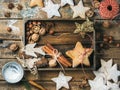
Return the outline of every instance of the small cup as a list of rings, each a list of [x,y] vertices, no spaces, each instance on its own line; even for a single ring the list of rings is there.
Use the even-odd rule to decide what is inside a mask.
[[[21,65],[16,62],[9,62],[5,64],[2,69],[2,75],[7,82],[12,84],[15,83],[19,82],[23,77],[24,75],[24,71]]]

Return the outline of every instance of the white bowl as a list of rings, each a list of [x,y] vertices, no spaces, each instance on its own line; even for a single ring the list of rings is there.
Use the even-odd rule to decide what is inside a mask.
[[[21,65],[15,62],[9,62],[5,64],[2,69],[2,75],[7,82],[10,83],[16,83],[20,81],[23,77],[24,75],[24,71]]]

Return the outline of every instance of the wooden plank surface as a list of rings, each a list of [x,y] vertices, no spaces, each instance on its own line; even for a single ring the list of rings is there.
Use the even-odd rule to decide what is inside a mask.
[[[56,27],[54,29],[56,34],[52,36],[53,35],[47,35],[41,38],[40,43],[39,41],[40,46],[42,44],[46,44],[44,43],[49,42],[54,45],[54,47],[58,49],[65,54],[65,51],[74,48],[75,43],[81,40],[78,38],[82,38],[77,34],[73,34],[73,30],[74,31],[76,27],[74,23],[76,21],[77,22],[81,22],[82,21],[77,21],[81,19],[81,18],[72,19],[72,16],[73,12],[67,4],[67,6],[60,9],[60,12],[62,16],[62,18],[55,17],[51,19],[58,19],[56,20],[63,19],[69,19],[76,20],[71,22],[67,21],[68,22],[59,21],[61,22],[54,22],[56,23]],[[6,63],[10,61],[17,61],[14,56],[15,55],[17,55],[19,51],[15,53],[14,53],[11,51],[9,49],[10,44],[15,43],[17,43],[21,49],[23,46],[23,44],[21,42],[21,38],[24,34],[24,30],[23,23],[24,25],[24,20],[20,19],[13,25],[20,28],[20,32],[17,36],[16,34],[7,32],[6,27],[7,29],[8,18],[3,17],[3,13],[0,13],[0,19],[1,17],[0,24],[0,71],[1,73],[2,66]],[[59,76],[58,75],[59,71],[39,71],[39,76],[37,79],[35,76],[31,75],[29,71],[25,71],[25,76],[27,80],[36,80],[34,81],[40,84],[49,90],[55,90],[55,83],[51,81],[51,78]],[[80,88],[79,86],[81,83],[80,79],[84,78],[84,76],[83,71],[81,71],[75,70],[73,74],[73,71],[66,71],[66,74],[64,75],[69,75],[73,77],[72,81],[70,83],[70,90],[90,90],[90,87],[84,88]],[[96,53],[97,57],[103,58],[107,61],[108,60],[111,58],[115,59],[114,60],[114,63],[117,63],[119,67],[118,67],[120,71],[120,58],[119,56],[120,52],[119,48],[114,47],[107,50],[103,50],[99,53]],[[5,82],[0,72],[0,90],[26,90],[25,87],[22,82],[20,83],[11,85]],[[107,29],[103,28],[103,33],[107,33],[109,35],[114,35],[115,39],[119,41],[120,39],[119,34],[120,36],[120,30],[119,32],[120,26],[120,25],[117,27],[113,27],[109,29]],[[14,18],[21,18],[20,11],[19,12],[16,8],[11,11],[12,13],[13,11],[13,15],[18,16]],[[92,72],[93,71],[86,71],[87,75],[88,75],[88,79],[92,79],[95,77]],[[21,2],[20,2],[23,6],[24,11],[26,9],[25,4],[25,3],[29,3],[29,0],[23,1],[25,0],[21,0]],[[5,11],[9,11],[7,8],[8,1],[6,0],[5,0],[6,2],[0,4],[1,5],[5,7]],[[91,6],[91,4],[89,0],[84,0],[84,5],[87,6]],[[96,61],[97,69],[100,65],[100,59],[98,58]],[[53,0],[55,4],[56,3],[60,3],[60,0]],[[47,19],[46,17],[46,13],[44,13],[42,17],[45,19]],[[77,4],[79,0],[73,0],[75,1],[75,5]],[[39,90],[36,88],[32,87],[32,90]],[[62,90],[66,90],[64,87]],[[47,41],[48,39],[49,37],[49,41]],[[54,41],[52,41],[53,39],[54,37]],[[63,39],[66,38],[66,40]],[[12,16],[11,18],[13,18]],[[62,41],[62,45],[61,43]]]

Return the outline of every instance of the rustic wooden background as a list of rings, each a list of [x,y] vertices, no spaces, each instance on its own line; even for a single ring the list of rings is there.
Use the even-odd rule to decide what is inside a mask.
[[[19,44],[20,48],[22,47],[21,38],[24,34],[24,21],[20,15],[18,14],[21,12],[15,9],[10,12],[12,12],[14,11],[15,15],[17,15],[19,16],[15,19],[19,19],[18,20],[14,25],[20,28],[21,32],[17,35],[10,33],[6,31],[7,25],[7,23],[9,19],[13,19],[13,17],[11,18],[5,18],[2,11],[0,11],[0,50],[0,71],[1,73],[2,66],[6,63],[10,61],[17,61],[14,56],[15,55],[17,55],[17,51],[16,53],[14,53],[9,50],[9,46],[11,43],[15,43]],[[58,34],[60,38],[58,39],[55,38],[58,36],[47,36],[43,38],[42,38],[40,43],[44,43],[48,39],[52,41],[50,43],[54,44],[58,44],[57,47],[61,51],[65,52],[65,50],[66,50],[71,49],[74,47],[76,41],[78,41],[80,37],[79,36],[79,35],[72,34],[75,28],[75,24],[74,26],[73,23],[69,23],[69,21],[65,23],[64,21],[60,21],[63,23],[55,23],[59,26],[61,26],[62,27],[57,27],[54,29],[57,34]],[[49,90],[55,90],[55,83],[51,81],[51,78],[58,76],[59,71],[54,71],[50,70],[52,71],[39,71],[39,78],[37,79],[32,75],[31,75],[29,71],[25,71],[25,78],[29,80],[34,80],[42,85]],[[111,48],[107,50],[101,50],[101,52],[96,52],[96,56],[100,58],[104,58],[106,61],[110,59],[111,58],[113,58],[114,62],[118,64],[118,68],[120,71],[120,58],[119,56],[120,52],[120,48],[116,48],[115,46],[111,46]],[[81,83],[80,78],[81,80],[84,76],[83,72],[79,70],[75,70],[73,74],[73,71],[66,71],[66,74],[64,75],[69,75],[73,77],[72,81],[68,84],[70,84],[70,90],[90,90],[90,87],[82,88],[78,87]],[[11,85],[5,82],[3,78],[0,73],[0,90],[25,90],[23,83],[19,83],[17,84]],[[112,28],[106,29],[102,27],[97,30],[98,31],[102,32],[103,34],[106,33],[115,37],[115,41],[116,39],[119,43],[120,37],[119,38],[120,32],[120,26],[119,24],[116,28],[116,24],[111,27]],[[55,17],[52,19],[61,19],[66,20],[64,19],[71,20],[80,20],[80,18],[74,19],[72,19],[72,12],[69,6],[67,6],[60,9],[61,15],[62,13],[62,18]],[[94,76],[91,70],[87,71],[86,72],[89,77],[89,79],[93,79],[94,77]],[[84,5],[87,6],[91,6],[91,4],[89,0],[84,0]],[[25,10],[25,3],[29,1],[30,0],[20,0],[22,1],[18,3],[21,3],[24,7]],[[7,8],[7,5],[9,0],[3,0],[6,2],[0,4],[1,5]],[[100,65],[100,59],[96,59],[96,61],[97,69]],[[75,4],[77,4],[79,0],[74,0],[75,2]],[[32,90],[39,90],[36,88],[32,87]],[[59,2],[59,0],[52,0],[55,2]],[[64,46],[61,46],[61,42],[65,44]],[[64,39],[64,38],[67,38],[65,42]],[[62,90],[67,90],[63,88]],[[46,19],[46,16],[43,18]],[[66,49],[64,50],[62,49],[62,48]],[[54,40],[54,41],[51,40],[55,39]],[[7,12],[7,9],[6,10]],[[70,26],[72,27],[69,27]],[[97,44],[97,41],[96,42]]]

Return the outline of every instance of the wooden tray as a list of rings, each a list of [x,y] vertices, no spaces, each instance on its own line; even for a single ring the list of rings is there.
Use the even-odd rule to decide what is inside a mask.
[[[41,39],[37,42],[38,46],[39,44],[40,46],[45,44],[48,43],[52,44],[53,46],[61,52],[62,52],[65,57],[69,59],[68,60],[72,61],[69,57],[65,55],[65,51],[70,50],[72,50],[74,47],[77,41],[83,42],[82,43],[84,47],[89,47],[91,46],[91,42],[89,37],[87,36],[86,35],[84,39],[82,39],[80,34],[75,34],[72,32],[76,29],[75,22],[82,23],[86,20],[25,20],[24,29],[25,30],[24,37],[24,41],[25,45],[27,44],[26,35],[26,27],[29,22],[38,21],[42,22],[43,23],[49,23],[51,22],[55,24],[55,27],[51,29],[54,29],[55,32],[54,35],[52,35],[46,34],[46,35],[41,37]],[[84,66],[85,70],[94,70],[96,65],[95,61],[96,57],[95,52],[95,32],[91,32],[93,33],[87,33],[93,38],[94,44],[94,51],[89,58],[90,60],[91,66],[89,67]],[[47,67],[45,68],[40,68],[37,70],[63,70],[58,66],[54,68],[51,68]],[[65,70],[82,70],[81,66],[76,67],[78,68],[65,68]]]

